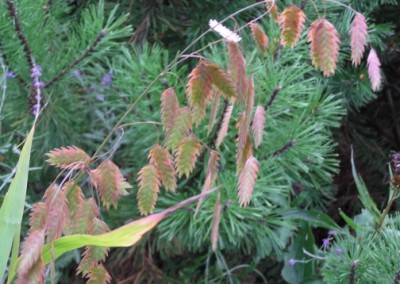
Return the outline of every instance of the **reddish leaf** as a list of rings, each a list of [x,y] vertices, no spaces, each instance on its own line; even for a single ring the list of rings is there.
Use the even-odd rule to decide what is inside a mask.
[[[265,110],[263,106],[258,105],[256,109],[252,124],[252,128],[254,139],[254,144],[255,148],[258,148],[262,141],[264,131],[265,117]]]
[[[175,192],[176,186],[176,172],[173,163],[173,158],[171,154],[161,146],[157,144],[150,150],[149,157],[150,163],[154,164],[157,169],[160,179],[164,187],[172,192]]]
[[[248,157],[252,155],[252,146],[249,133],[249,128],[247,125],[247,120],[246,113],[244,112],[243,111],[237,123],[238,133],[239,131],[237,142],[238,140],[237,147],[237,172],[241,172],[244,165],[247,160]]]
[[[70,181],[66,183],[65,182],[64,189],[67,199],[67,203],[70,210],[70,212],[74,214],[77,210],[78,209],[78,205],[84,200],[84,195],[82,189],[74,182],[76,181]]]
[[[174,126],[175,119],[178,114],[179,104],[177,97],[173,88],[169,88],[162,93],[161,98],[161,118],[163,126],[163,128],[165,131],[167,136],[170,134],[171,130]]]
[[[269,0],[264,1],[266,2],[267,9],[269,12],[271,16],[274,20],[274,21],[278,23],[279,21],[279,15],[277,6],[275,2],[276,1]]]
[[[67,199],[67,203],[69,210],[69,215],[66,221],[63,232],[66,235],[72,234],[73,232],[74,225],[76,221],[76,214],[78,210],[79,206],[84,200],[84,195],[81,188],[73,181],[72,181],[65,183],[64,188]]]
[[[198,140],[196,136],[192,135],[186,137],[183,141],[178,147],[175,152],[175,162],[179,176],[180,178],[184,175],[189,178],[189,175],[193,170],[198,157],[200,154],[201,145]]]
[[[244,132],[248,133],[250,128],[252,113],[252,112],[254,105],[254,96],[255,98],[254,91],[254,82],[253,78],[251,78],[248,80],[247,89],[246,104],[245,111],[245,127]]]
[[[220,157],[217,151],[212,150],[211,152],[210,150],[210,155],[208,161],[207,170],[204,184],[202,189],[202,193],[210,190],[217,178],[219,170],[218,167],[218,162],[220,158]],[[200,198],[196,207],[195,212],[195,216],[197,215],[202,203],[204,200],[204,198]]]
[[[215,251],[216,251],[218,243],[219,230],[220,216],[221,212],[220,199],[220,194],[218,191],[218,196],[215,203],[213,216],[212,220],[211,233],[211,240],[212,250]]]
[[[48,196],[45,194],[46,197],[45,200],[48,209],[48,213],[46,223],[46,233],[48,241],[55,240],[61,236],[65,226],[70,213],[67,204],[66,194],[63,188],[59,188],[57,185],[48,189],[52,189],[52,193]]]
[[[192,115],[190,109],[186,107],[181,107],[183,108],[178,109],[178,114],[175,120],[174,126],[170,133],[170,134],[166,139],[165,144],[167,149],[170,150],[174,150],[181,142],[192,130]]]
[[[239,47],[236,43],[232,42],[227,42],[228,56],[228,69],[233,81],[236,82],[236,93],[237,91],[236,101],[241,104],[245,102],[247,91],[247,82],[246,67],[246,63],[242,53]]]
[[[240,206],[246,206],[250,203],[255,183],[259,169],[259,164],[257,160],[257,159],[252,156],[246,161],[246,163],[242,172],[239,177],[238,186],[238,192],[239,202]]]
[[[252,32],[253,37],[257,45],[257,46],[264,55],[265,55],[269,44],[269,39],[260,26],[256,23],[250,23],[250,27]]]
[[[249,135],[247,134],[245,141],[244,147],[241,149],[238,148],[237,151],[237,172],[240,173],[245,165],[245,164],[249,157],[253,155],[252,149],[252,145],[251,140]]]
[[[93,246],[88,246],[82,254],[83,256],[77,270],[78,270],[78,273],[82,273],[83,276],[86,276],[94,266],[95,266],[100,262],[105,260],[108,254],[109,249],[105,247]],[[94,218],[92,224],[88,229],[88,233],[92,235],[97,235],[105,233],[110,231],[110,230],[107,224],[98,218]]]
[[[372,87],[372,89],[374,92],[378,91],[381,87],[382,78],[381,77],[381,68],[380,70],[381,65],[380,61],[377,55],[375,49],[371,48],[367,61],[368,68],[368,72]]]
[[[42,257],[39,257],[39,258],[30,269],[29,271],[23,274],[18,274],[18,278],[15,282],[15,284],[25,284],[30,283],[41,284],[45,283],[45,273],[46,267],[44,262],[43,261]]]
[[[245,111],[241,114],[237,123],[238,132],[237,157],[237,166],[239,171],[241,171],[242,166],[241,166],[243,158],[243,151],[246,145],[250,143],[250,150],[251,148],[251,142],[249,141],[247,142],[249,135],[250,126],[251,120],[252,109],[254,104],[254,84],[253,79],[249,79],[247,86],[248,86],[247,91]]]
[[[218,110],[220,102],[220,94],[217,90],[215,93],[214,91],[214,99],[212,105],[212,109],[211,109],[209,122],[207,135],[209,135],[211,132],[215,122],[215,120]]]
[[[88,233],[89,229],[90,228],[93,221],[98,215],[99,217],[99,209],[95,202],[93,198],[88,198],[90,199],[85,199],[81,202],[78,205],[78,207],[75,215],[75,221],[73,224],[72,228],[71,233],[78,234]]]
[[[193,112],[193,121],[197,124],[201,122],[205,115],[206,107],[210,100],[212,96],[212,81],[211,74],[208,72],[206,62],[201,60],[196,67],[192,71],[189,76],[189,81],[187,85],[187,90],[188,100]]]
[[[219,161],[220,157],[218,152],[214,150],[211,150],[207,166],[207,170],[206,175],[209,176],[210,176],[211,182],[211,186],[213,185],[217,178],[219,170]]]
[[[139,210],[142,215],[147,215],[152,213],[154,209],[155,204],[157,200],[159,191],[160,183],[160,178],[157,170],[155,166],[150,164],[143,167],[140,171],[138,175],[139,189],[137,197]]]
[[[45,228],[47,215],[48,213],[48,208],[45,202],[39,202],[34,204],[30,215],[30,231],[40,230]]]
[[[330,22],[325,19],[318,19],[312,23],[309,29],[308,38],[310,45],[310,52],[313,64],[315,68],[319,68],[323,73],[323,75],[327,77],[335,73],[336,65],[338,59],[339,47],[340,42],[339,35],[334,26]]]
[[[279,23],[281,27],[281,39],[284,46],[288,45],[293,48],[297,43],[299,39],[304,26],[305,21],[306,17],[303,11],[296,6],[295,5],[291,5],[284,10],[281,14],[279,18]]]
[[[111,282],[111,277],[103,265],[97,265],[93,267],[92,268],[90,272],[89,271],[88,278],[89,278],[86,284],[106,284]]]
[[[120,197],[127,194],[126,189],[131,188],[131,187],[126,181],[119,169],[110,159],[103,161],[97,169],[90,171],[90,179],[92,183],[96,188],[98,192],[102,202],[104,206],[108,209],[111,205],[117,208],[117,203]]]
[[[212,83],[221,93],[224,97],[228,99],[232,99],[236,97],[236,92],[234,84],[231,77],[219,66],[213,63],[207,62],[206,67],[207,65],[207,71],[211,77]],[[229,41],[228,45],[232,43],[230,42]]]
[[[367,36],[368,34],[367,29],[367,25],[366,20],[362,14],[358,13],[356,13],[352,23],[351,26],[350,32],[351,40],[351,53],[352,63],[354,66],[358,66],[361,62],[364,53],[367,40]]]
[[[58,149],[53,150],[46,154],[49,158],[47,162],[56,167],[64,169],[85,169],[88,165],[90,161],[90,157],[81,149],[75,146],[70,146],[68,147],[62,147]]]
[[[205,115],[206,108],[212,97],[212,85],[218,88],[224,96],[231,98],[235,96],[235,91],[233,83],[228,74],[221,68],[217,65],[213,63],[201,60],[196,67],[192,71],[189,76],[189,81],[187,85],[187,90],[188,100],[193,112],[193,121],[197,124],[201,122]]]
[[[28,273],[29,271],[39,259],[41,255],[44,242],[45,233],[44,230],[35,230],[30,233],[25,239],[24,241],[18,268],[18,273],[23,275]]]
[[[233,106],[228,106],[224,114],[223,120],[220,128],[216,142],[216,147],[219,147],[227,134],[230,120],[233,108]]]

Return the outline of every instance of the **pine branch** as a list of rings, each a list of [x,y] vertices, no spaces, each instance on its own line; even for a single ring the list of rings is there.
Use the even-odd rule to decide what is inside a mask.
[[[69,72],[69,71],[80,63],[87,57],[92,53],[93,53],[95,49],[100,43],[106,34],[106,30],[102,29],[93,42],[85,51],[84,53],[77,58],[65,68],[62,70],[56,75],[48,82],[45,84],[44,88],[48,88],[49,87],[54,83],[59,80]]]
[[[393,284],[400,284],[400,269],[399,269],[395,272]]]
[[[295,146],[297,142],[295,141],[297,140],[292,139],[283,146],[280,148],[271,153],[272,154],[267,155],[267,157],[274,157],[279,155],[287,151],[291,148]]]
[[[275,87],[272,91],[272,93],[265,107],[265,111],[268,111],[269,107],[271,106],[274,101],[276,97],[283,88],[282,86],[279,86]]]
[[[16,7],[15,6],[13,1],[11,0],[6,0],[7,9],[9,13],[13,20],[16,32],[23,49],[25,56],[30,67],[30,69],[34,68],[35,65],[33,56],[26,37],[24,33],[23,32],[22,26],[17,15]]]
[[[359,260],[354,260],[352,263],[350,273],[349,280],[349,284],[355,284],[356,282],[356,267],[359,262]]]

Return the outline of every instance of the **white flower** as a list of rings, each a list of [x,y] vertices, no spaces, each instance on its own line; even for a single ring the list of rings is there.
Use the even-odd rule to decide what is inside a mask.
[[[227,28],[214,19],[210,19],[209,21],[209,25],[211,29],[212,29],[218,33],[225,39],[228,41],[237,42],[238,42],[242,39],[239,35],[232,31]]]

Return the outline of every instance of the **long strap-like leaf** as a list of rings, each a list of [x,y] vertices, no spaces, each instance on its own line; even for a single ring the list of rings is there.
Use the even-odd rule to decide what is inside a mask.
[[[127,224],[107,233],[99,235],[92,235],[80,234],[61,237],[53,242],[45,245],[43,248],[42,256],[45,263],[50,263],[52,257],[56,259],[63,254],[67,252],[81,247],[93,245],[95,246],[112,247],[127,247],[136,244],[144,234],[156,226],[159,222],[172,213],[205,196],[217,190],[217,188],[200,194],[187,199],[163,211],[140,219]]]
[[[35,126],[33,126],[22,149],[19,159],[15,176],[11,183],[0,210],[0,280],[3,278],[9,256],[14,238],[19,238],[20,236],[16,234],[20,228],[24,209],[27,185],[31,149]]]

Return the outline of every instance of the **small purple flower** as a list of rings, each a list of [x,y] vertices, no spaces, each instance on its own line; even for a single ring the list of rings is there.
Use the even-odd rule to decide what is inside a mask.
[[[31,70],[31,78],[37,78],[41,76],[42,76],[42,70],[41,66],[37,65],[35,65]]]
[[[92,92],[96,90],[95,86],[92,84],[87,87],[87,91]]]
[[[38,88],[43,88],[44,87],[44,83],[39,81],[36,81],[34,84],[35,87]]]
[[[329,230],[328,232],[328,236],[336,236],[337,235],[337,231],[333,230]]]
[[[296,263],[297,261],[294,259],[292,258],[288,260],[288,265],[293,267]]]
[[[7,72],[6,77],[7,78],[15,78],[15,73],[11,71],[9,72]]]
[[[340,257],[341,256],[343,255],[343,250],[340,248],[334,248],[332,251],[333,253]]]
[[[101,82],[102,85],[106,85],[110,86],[112,83],[113,72],[111,71],[110,71],[102,77]]]
[[[329,238],[325,238],[324,240],[323,238],[323,247],[328,247],[330,244],[330,239]]]
[[[37,104],[36,103],[33,107],[33,112],[32,110],[33,115],[37,115],[39,112],[39,107],[41,107]]]
[[[81,71],[80,70],[76,70],[72,72],[72,76],[76,77],[77,78],[82,78],[83,76]]]

